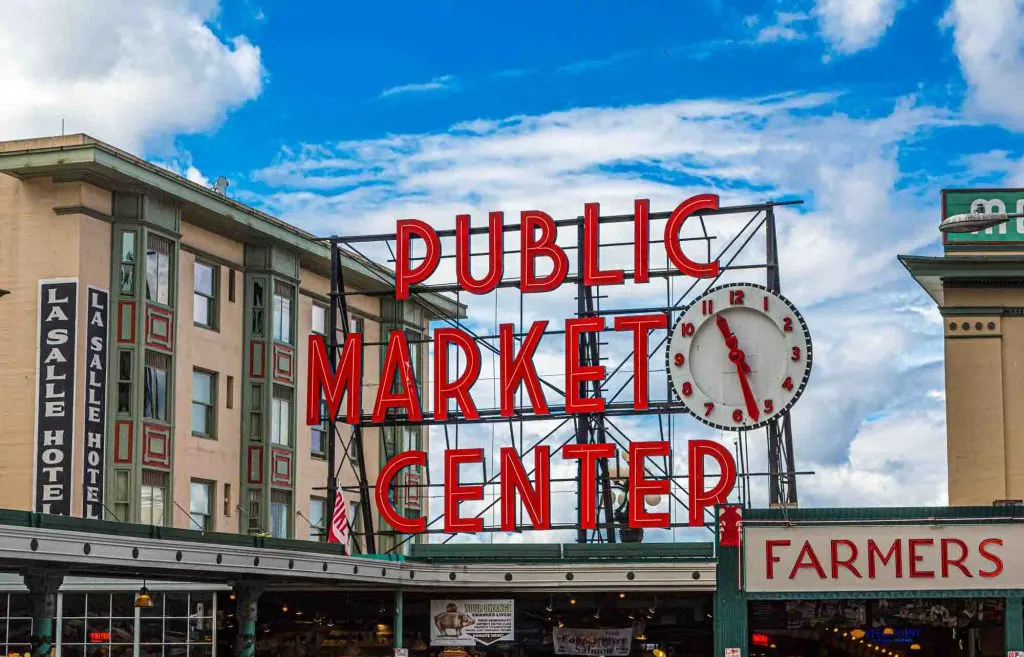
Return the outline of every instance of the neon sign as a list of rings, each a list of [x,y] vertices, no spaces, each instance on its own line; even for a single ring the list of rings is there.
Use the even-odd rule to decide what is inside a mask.
[[[535,320],[519,341],[512,323],[499,325],[499,417],[510,418],[525,411],[516,407],[516,394],[522,387],[532,416],[604,413],[607,404],[601,395],[586,396],[583,383],[606,379],[605,365],[584,365],[580,358],[580,342],[585,335],[610,329],[631,335],[633,346],[633,410],[649,409],[648,358],[650,331],[668,329],[668,315],[626,313],[606,321],[604,316],[568,318],[564,321],[565,405],[552,411],[543,391],[533,358],[550,322]],[[429,420],[425,420],[405,331],[393,329],[388,336],[379,380],[396,384],[378,386],[369,422],[382,424],[391,412],[399,412],[405,421],[424,424],[449,422],[452,400],[461,419],[478,420],[481,415],[470,393],[482,369],[481,352],[472,334],[457,328],[437,328],[433,333],[433,411]],[[306,419],[310,427],[321,423],[321,400],[325,401],[327,416],[355,425],[362,423],[362,334],[347,333],[333,369],[323,336],[310,335],[308,349]],[[533,529],[550,529],[550,448],[542,445],[533,449],[534,478],[531,482],[519,454],[511,446],[500,450],[501,529],[516,530],[516,499],[521,500]],[[523,293],[547,293],[561,286],[568,274],[568,256],[556,243],[557,225],[547,212],[532,210],[521,212],[519,289]],[[601,270],[598,261],[600,211],[597,203],[585,203],[580,274],[584,285],[622,285],[628,276],[636,283],[649,282],[649,201],[637,200],[634,205],[634,258],[632,275],[621,269]],[[736,481],[736,464],[727,449],[712,440],[691,440],[688,445],[689,479],[689,525],[702,526],[705,509],[726,501]],[[442,254],[438,233],[423,220],[407,219],[396,222],[396,300],[406,299],[435,272]],[[488,221],[488,271],[480,278],[470,272],[470,215],[456,217],[455,261],[458,286],[476,296],[491,292],[503,283],[504,221],[502,212],[491,212]],[[646,478],[643,466],[647,457],[670,457],[669,442],[632,441],[629,446],[628,521],[630,528],[669,527],[669,514],[646,511],[644,496],[669,494],[669,480]],[[459,483],[459,465],[484,462],[484,449],[451,449],[444,452],[444,529],[445,533],[482,532],[484,519],[459,516],[460,503],[483,499],[483,486]],[[719,275],[719,262],[697,263],[683,253],[678,236],[688,216],[720,207],[717,195],[703,194],[686,199],[670,214],[663,234],[667,258],[679,273],[700,279]],[[596,528],[596,486],[598,461],[616,457],[613,443],[564,445],[560,457],[580,463],[579,520],[580,529]],[[413,450],[397,454],[382,467],[375,486],[375,498],[382,518],[399,532],[418,533],[426,530],[426,517],[406,518],[398,513],[387,494],[396,473],[411,466],[427,467],[427,452]],[[721,474],[715,486],[705,487],[705,460],[709,457],[719,465]],[[449,368],[451,346],[459,351],[463,370],[453,378]],[[413,238],[423,242],[426,254],[413,265]],[[550,262],[551,272],[540,276],[535,267],[541,258]]]

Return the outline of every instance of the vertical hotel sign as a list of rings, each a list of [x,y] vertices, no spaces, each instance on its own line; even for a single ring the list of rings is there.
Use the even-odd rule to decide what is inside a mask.
[[[85,420],[85,438],[83,446],[82,514],[83,518],[98,519],[103,518],[103,473],[106,415],[106,387],[108,354],[107,339],[109,294],[107,290],[89,286],[87,293],[86,318],[87,322],[86,335]]]
[[[77,311],[78,283],[76,279],[53,279],[40,281],[38,314],[36,452],[34,475],[34,511],[59,515],[70,515],[72,449],[75,418],[75,369],[77,345]]]

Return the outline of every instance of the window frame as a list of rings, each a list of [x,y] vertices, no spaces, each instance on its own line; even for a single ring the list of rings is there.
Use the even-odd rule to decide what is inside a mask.
[[[173,406],[173,388],[174,384],[173,371],[173,364],[170,355],[152,350],[144,350],[145,361],[143,369],[144,376],[143,387],[143,418],[170,424],[174,415]],[[165,373],[165,401],[164,405],[165,417],[154,414],[148,414],[149,406],[146,402],[147,390],[146,380],[150,369]],[[167,368],[165,369],[150,364],[150,355],[167,359]]]
[[[291,447],[294,439],[293,433],[294,405],[294,392],[289,390],[287,396],[282,396],[278,391],[284,387],[275,385],[272,393],[271,410],[270,444],[285,447]],[[284,441],[275,438],[275,432],[279,435],[281,426],[285,428],[288,434]],[[287,404],[287,417],[281,418],[280,404]]]
[[[315,496],[310,496],[309,512],[309,540],[323,543],[327,541],[327,517],[328,507],[326,498]],[[313,523],[313,515],[312,510],[315,502],[321,504],[320,525]]]
[[[197,432],[192,422],[195,418],[190,414],[190,428],[192,436],[213,440],[217,440],[217,423],[218,417],[217,410],[218,386],[218,376],[216,372],[199,368],[192,368],[192,378],[191,410],[193,414],[197,405],[205,407],[208,426],[206,432]],[[210,401],[205,403],[196,400],[196,392],[195,379],[196,373],[210,378]]]
[[[310,457],[320,460],[326,459],[327,453],[327,442],[329,439],[329,430],[327,417],[328,413],[326,401],[321,398],[320,407],[320,413],[321,421],[319,425],[310,425]],[[313,435],[320,433],[320,442],[322,449],[318,451],[314,449],[314,440]]]
[[[175,254],[176,250],[174,240],[153,231],[146,231],[146,241],[145,254],[146,258],[145,275],[145,287],[143,293],[143,297],[146,302],[173,309],[175,303],[174,286],[176,271]],[[156,255],[157,275],[155,296],[151,298],[149,285],[150,259],[152,255]],[[160,280],[160,264],[161,256],[166,257],[166,270],[167,274],[166,281]],[[161,242],[166,243],[168,251],[164,253],[150,245],[154,242]],[[163,287],[162,283],[166,283],[166,300],[160,300],[160,292]]]
[[[322,304],[315,302],[312,304],[311,319],[311,333],[316,335],[325,336],[327,335],[328,327],[328,321],[330,309]],[[316,329],[316,318],[319,311],[323,316],[323,325],[320,331]]]
[[[170,484],[168,473],[155,470],[143,470],[139,487],[140,494],[139,515],[140,523],[147,524],[143,517],[143,509],[146,508],[144,504],[145,497],[142,493],[147,488],[161,491],[161,521],[159,525],[153,522],[153,509],[155,509],[155,505],[150,504],[150,520],[148,524],[151,526],[167,526],[167,510],[169,499],[168,493]],[[147,478],[160,478],[160,485],[152,483],[146,483]]]
[[[219,298],[220,266],[197,258],[193,265],[193,324],[200,328],[219,332]],[[205,268],[210,271],[211,283],[211,289],[209,294],[198,290],[198,268]],[[196,320],[196,301],[199,296],[207,300],[207,324]]]
[[[272,319],[271,336],[274,341],[282,344],[293,345],[294,341],[293,325],[295,313],[295,288],[289,284],[279,281],[274,281],[272,292]],[[284,311],[287,304],[287,313]],[[287,295],[283,292],[287,289]]]
[[[278,489],[272,489],[271,494],[269,519],[270,525],[269,529],[272,537],[288,539],[292,537],[292,514],[294,507],[294,496],[291,491],[287,491]],[[280,507],[285,506],[283,535],[278,535],[274,533],[274,528],[275,524],[274,517],[275,507]],[[283,502],[275,501],[275,497],[286,497],[287,501]]]
[[[214,525],[215,521],[214,514],[213,498],[217,489],[216,482],[202,479],[192,478],[189,483],[190,485],[189,510],[188,514],[189,520],[188,529],[206,532],[214,531]],[[195,486],[205,487],[207,503],[207,510],[205,514],[200,513],[200,517],[205,517],[205,522],[199,523],[193,522],[197,512],[193,510],[193,499],[192,491]],[[196,529],[196,524],[201,526]]]

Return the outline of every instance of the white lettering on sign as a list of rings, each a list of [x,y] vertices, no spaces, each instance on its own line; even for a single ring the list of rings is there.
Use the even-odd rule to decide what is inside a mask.
[[[744,589],[753,592],[781,592],[919,590],[995,588],[1024,588],[1024,524],[954,525],[936,526],[910,525],[854,525],[775,527],[747,527],[744,536]]]

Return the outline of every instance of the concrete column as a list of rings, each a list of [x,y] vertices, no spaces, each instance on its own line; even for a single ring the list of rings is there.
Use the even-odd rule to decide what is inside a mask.
[[[1004,626],[1004,652],[1024,650],[1024,603],[1024,598],[1020,592],[1006,596],[1005,601]]]
[[[252,584],[239,584],[234,587],[237,603],[237,610],[238,632],[235,653],[236,657],[253,657],[255,650],[257,612],[259,598],[263,590],[261,586]]]
[[[54,617],[56,613],[56,606],[57,594],[63,580],[63,573],[43,570],[36,570],[22,575],[29,593],[33,623],[33,631],[30,639],[33,657],[49,657],[54,639]]]

